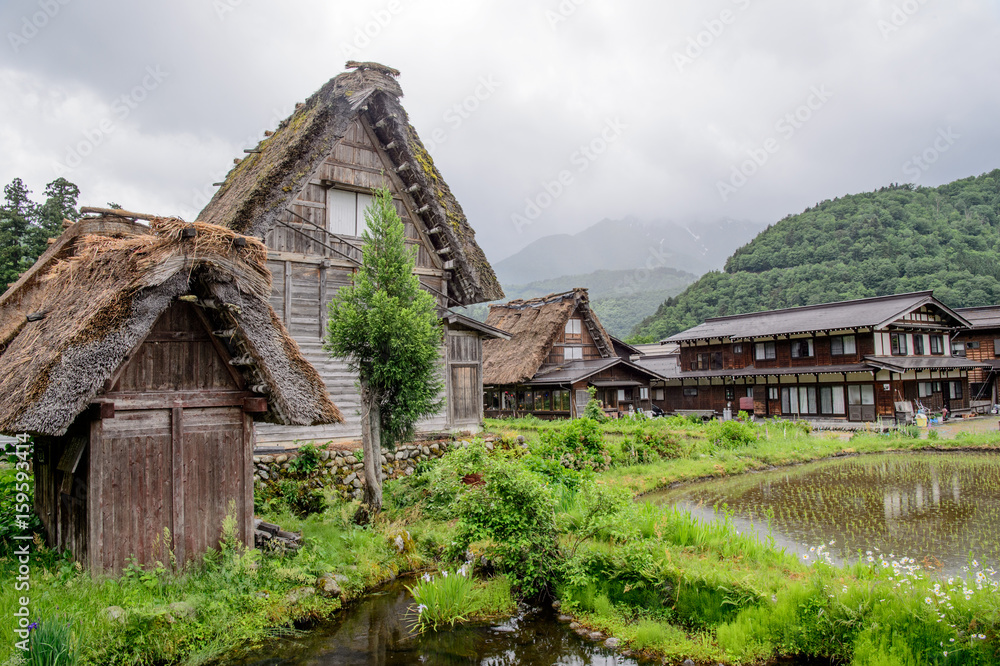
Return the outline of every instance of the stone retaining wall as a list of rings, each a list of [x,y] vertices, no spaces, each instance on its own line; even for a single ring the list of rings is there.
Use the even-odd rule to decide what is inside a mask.
[[[363,495],[364,475],[362,457],[362,449],[352,451],[320,449],[320,467],[307,477],[321,485],[333,485],[342,495],[360,499]],[[440,440],[400,444],[393,452],[383,451],[382,466],[384,478],[395,478],[412,475],[419,461],[438,458],[450,449],[467,446],[471,443],[467,440]],[[285,453],[253,456],[255,486],[268,482],[279,481],[282,477],[291,476],[290,464],[298,455],[294,449]],[[492,449],[494,437],[486,436],[487,448]]]

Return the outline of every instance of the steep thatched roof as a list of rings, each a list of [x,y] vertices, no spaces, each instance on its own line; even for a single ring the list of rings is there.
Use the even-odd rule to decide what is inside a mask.
[[[589,306],[589,297],[586,289],[578,288],[571,291],[526,300],[520,299],[497,305],[491,305],[486,324],[511,334],[511,340],[486,340],[483,345],[483,361],[484,385],[502,385],[526,382],[533,378],[542,366],[552,346],[564,330],[567,320],[578,310],[582,317],[590,322],[589,328],[596,333],[598,346],[606,350],[605,357],[612,356],[612,345],[610,336],[606,333]]]
[[[366,118],[394,162],[412,197],[428,230],[439,229],[435,236],[436,249],[450,248],[455,267],[452,296],[463,305],[503,298],[503,291],[462,209],[427,152],[399,101],[402,91],[396,79],[398,71],[378,64],[349,62],[347,66],[354,69],[332,79],[302,105],[251,153],[232,169],[217,193],[199,215],[198,220],[230,228],[245,234],[261,237],[278,222],[285,210],[347,131],[352,121],[360,115]]]
[[[271,287],[264,244],[226,229],[201,223],[191,225],[177,219],[153,219],[150,227],[113,215],[104,215],[74,223],[0,299],[0,432],[62,435],[105,386],[106,382],[149,333],[160,315],[181,296],[217,309],[205,311],[211,323],[221,329],[236,329],[233,338],[223,339],[235,351],[251,356],[246,385],[267,388],[270,421],[305,425],[339,422],[344,419],[328,396],[319,374],[305,359],[268,304]]]

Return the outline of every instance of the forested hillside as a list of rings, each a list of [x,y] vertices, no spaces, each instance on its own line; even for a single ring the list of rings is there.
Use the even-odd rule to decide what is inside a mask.
[[[31,193],[20,178],[16,178],[4,188],[4,200],[0,207],[0,293],[6,290],[7,286],[17,280],[21,273],[31,266],[47,247],[48,238],[57,237],[63,232],[62,223],[64,219],[77,219],[78,215],[75,208],[79,194],[79,187],[61,177],[47,184],[44,191],[45,199],[41,205],[31,200]]]
[[[710,317],[928,289],[950,307],[1000,304],[1000,169],[981,176],[964,179],[935,188],[894,185],[875,191],[826,201],[771,226],[731,256],[722,272],[710,272],[680,294],[667,300],[633,331],[633,342],[655,341],[703,322]]]

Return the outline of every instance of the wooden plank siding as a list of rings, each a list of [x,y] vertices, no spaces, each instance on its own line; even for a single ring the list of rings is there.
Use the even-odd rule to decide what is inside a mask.
[[[403,221],[408,247],[416,249],[415,274],[442,306],[452,305],[440,295],[448,293],[449,274],[431,242],[411,198],[394,172],[396,166],[376,142],[372,131],[359,119],[354,120],[345,134],[291,202],[282,222],[265,235],[273,281],[271,304],[310,363],[318,370],[333,400],[345,415],[343,424],[307,427],[254,423],[257,444],[265,445],[312,441],[355,439],[360,437],[360,397],[357,390],[357,377],[342,359],[332,359],[322,348],[329,303],[341,288],[352,283],[357,264],[361,259],[361,238],[327,233],[327,197],[332,188],[369,194],[374,187],[387,186],[392,193],[397,211]],[[447,344],[443,345],[441,373],[447,398],[444,412],[419,424],[420,431],[442,431],[456,425],[475,428],[481,420],[481,341],[476,335],[477,359],[471,362],[455,360],[456,366],[449,366],[451,356]],[[456,389],[469,393],[479,390],[475,398],[450,393]],[[460,369],[462,362],[476,365],[475,373]]]
[[[179,563],[218,545],[225,516],[234,512],[240,536],[247,544],[252,538],[252,424],[242,406],[246,393],[223,348],[212,336],[202,315],[193,306],[179,301],[162,314],[150,333],[113,380],[111,388],[100,400],[114,405],[113,416],[89,421],[89,458],[78,474],[86,474],[87,484],[78,501],[86,503],[86,514],[74,507],[79,530],[87,529],[72,551],[86,554],[92,573],[119,572],[133,560],[143,565],[170,561],[169,543]]]

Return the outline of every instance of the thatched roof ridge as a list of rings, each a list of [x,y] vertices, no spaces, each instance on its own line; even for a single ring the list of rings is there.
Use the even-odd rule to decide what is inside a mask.
[[[409,165],[400,175],[412,189],[413,197],[426,227],[441,229],[442,245],[450,248],[455,265],[453,285],[457,291],[453,296],[462,306],[503,298],[503,291],[463,211],[424,147],[399,100],[403,93],[396,79],[398,71],[378,64],[349,62],[347,66],[353,70],[334,77],[303,104],[251,153],[233,168],[216,194],[199,215],[199,220],[231,228],[245,234],[261,237],[278,222],[287,207],[346,133],[354,117],[363,116],[384,146],[393,146],[387,152],[398,167]]]
[[[533,378],[542,366],[552,346],[564,330],[567,321],[577,310],[585,318],[589,318],[597,335],[602,337],[605,349],[612,350],[610,338],[590,308],[588,292],[583,288],[577,288],[570,291],[529,299],[517,299],[504,304],[490,305],[490,311],[486,321],[489,326],[505,331],[511,335],[511,340],[488,340],[483,343],[483,361],[484,385],[503,385],[527,382]]]
[[[161,314],[182,296],[207,304],[215,296],[217,313],[205,312],[221,328],[235,326],[236,335],[228,342],[250,353],[261,376],[247,377],[248,383],[263,383],[268,391],[269,421],[306,425],[343,421],[342,415],[329,398],[318,372],[305,360],[268,305],[271,286],[264,244],[214,225],[158,217],[148,227],[117,216],[103,216],[74,223],[0,299],[0,432],[61,435],[102,390],[110,377],[146,337]]]

